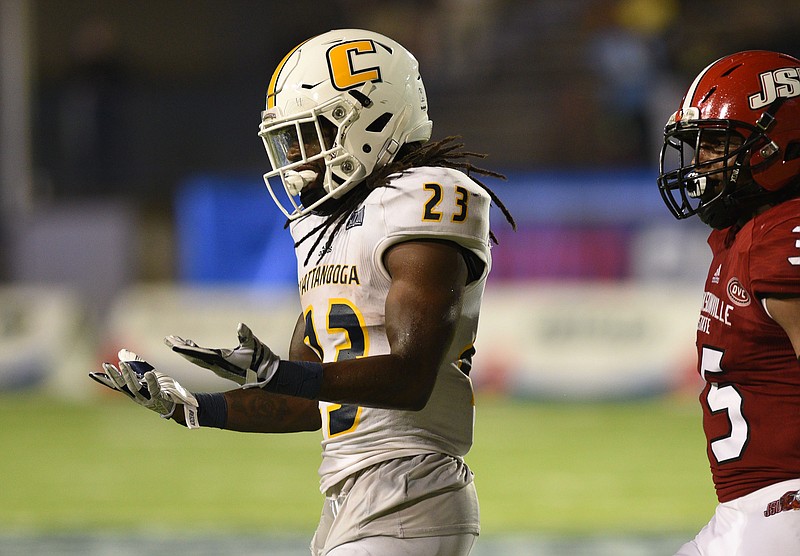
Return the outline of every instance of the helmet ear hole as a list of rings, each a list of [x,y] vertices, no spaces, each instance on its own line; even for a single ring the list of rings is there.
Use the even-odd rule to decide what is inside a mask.
[[[393,114],[389,112],[385,112],[370,123],[365,129],[369,132],[380,133],[386,126],[391,119]]]

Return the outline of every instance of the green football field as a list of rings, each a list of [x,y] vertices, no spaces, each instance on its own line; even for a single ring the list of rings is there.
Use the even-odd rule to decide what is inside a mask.
[[[0,477],[0,534],[42,534],[93,533],[128,535],[146,531],[186,533],[195,532],[226,534],[248,532],[310,535],[316,524],[321,503],[316,472],[319,459],[319,436],[315,433],[288,435],[254,435],[206,429],[190,431],[160,418],[119,396],[88,403],[62,401],[30,394],[5,394],[0,397]],[[675,534],[692,536],[712,515],[715,502],[704,452],[699,410],[691,396],[609,404],[539,403],[515,401],[478,394],[475,447],[466,459],[476,473],[484,535],[540,534],[561,536]]]

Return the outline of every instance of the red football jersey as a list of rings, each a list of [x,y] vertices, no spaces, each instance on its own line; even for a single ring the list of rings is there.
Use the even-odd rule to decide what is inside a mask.
[[[800,364],[786,333],[766,312],[761,300],[775,294],[800,295],[800,198],[773,207],[749,221],[730,243],[728,230],[712,231],[708,241],[714,255],[707,279],[697,332],[698,370],[707,382],[700,396],[709,461],[719,501],[729,501],[779,481],[800,478]]]

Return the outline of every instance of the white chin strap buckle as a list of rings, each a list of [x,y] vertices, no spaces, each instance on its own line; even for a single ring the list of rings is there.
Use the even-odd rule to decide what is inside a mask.
[[[287,170],[283,175],[283,180],[286,186],[288,192],[292,195],[299,195],[304,187],[316,180],[318,173],[312,170],[302,170],[298,172],[293,170]]]

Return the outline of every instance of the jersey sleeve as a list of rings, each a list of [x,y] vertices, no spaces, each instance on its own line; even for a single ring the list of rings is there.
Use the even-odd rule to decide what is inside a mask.
[[[488,272],[491,262],[489,243],[489,218],[491,201],[487,192],[462,172],[444,168],[417,168],[393,179],[380,199],[384,215],[385,237],[378,243],[374,255],[376,264],[388,277],[388,273],[383,265],[383,256],[388,248],[400,242],[425,238],[451,241],[474,253],[484,264],[484,274]]]
[[[800,295],[800,216],[792,216],[781,219],[773,225],[761,231],[753,243],[750,253],[750,276],[753,293],[759,298],[768,297],[772,294],[779,294]]]

